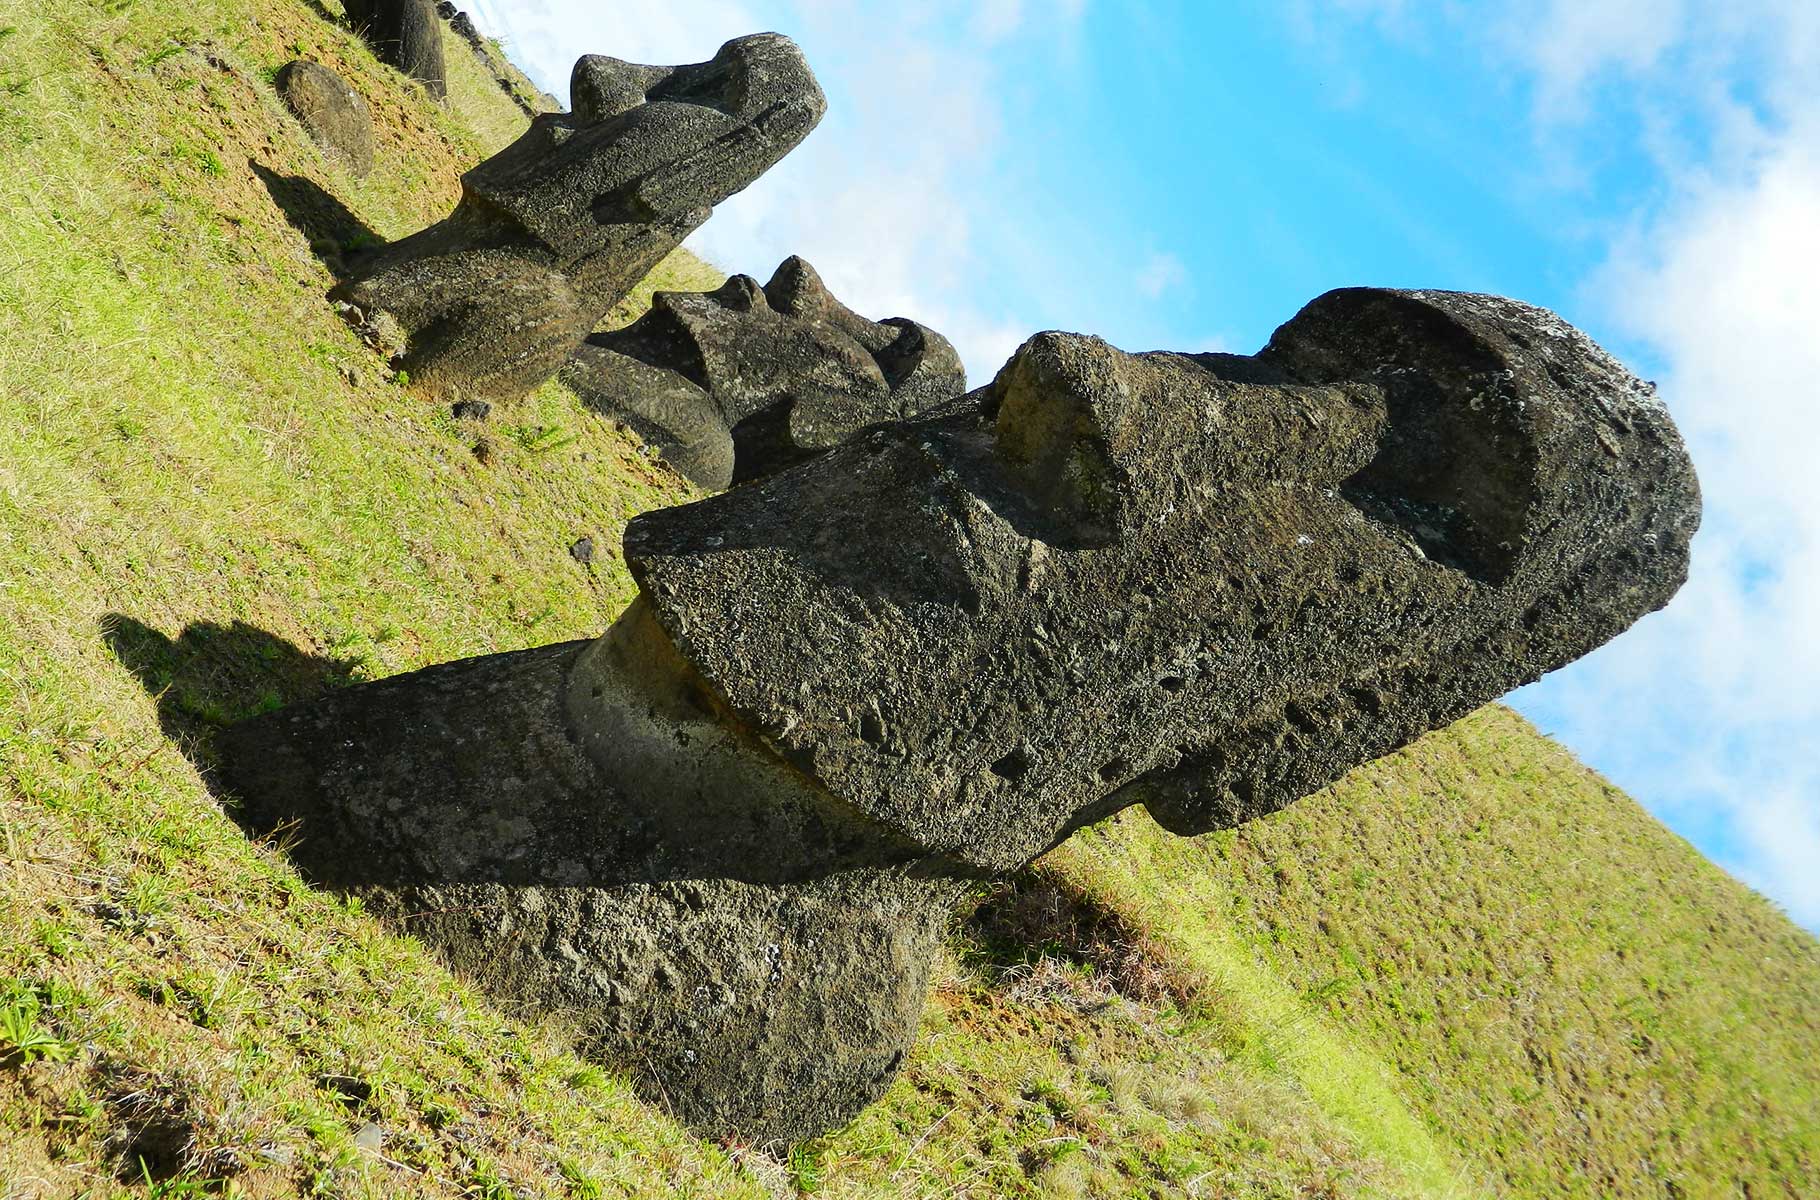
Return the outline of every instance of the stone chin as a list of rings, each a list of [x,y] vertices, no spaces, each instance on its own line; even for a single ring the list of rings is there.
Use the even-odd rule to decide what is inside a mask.
[[[242,803],[232,811],[249,832],[298,831],[289,854],[313,883],[362,897],[373,913],[438,949],[453,967],[504,1002],[560,1015],[588,1053],[622,1071],[644,1097],[707,1135],[761,1143],[798,1141],[844,1123],[885,1090],[911,1047],[938,942],[968,881],[965,874],[859,817],[719,714],[689,664],[679,658],[638,601],[600,639],[470,659],[339,692],[231,728],[219,739],[224,777]]]

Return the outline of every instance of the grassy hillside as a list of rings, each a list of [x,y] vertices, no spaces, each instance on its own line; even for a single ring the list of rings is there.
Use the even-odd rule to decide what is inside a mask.
[[[520,129],[524,114],[454,38],[449,105],[434,105],[313,5],[284,0],[0,0],[0,989],[0,1196],[599,1196],[603,1195],[1798,1196],[1820,1194],[1820,947],[1509,712],[1491,708],[1257,827],[1194,841],[1166,838],[1140,812],[1086,833],[986,899],[941,963],[918,1050],[885,1100],[839,1133],[779,1156],[698,1141],[566,1049],[560,1026],[492,1005],[415,944],[299,881],[280,849],[248,843],[208,790],[209,738],[222,724],[326,689],[459,657],[598,633],[632,595],[616,556],[580,565],[566,551],[584,533],[612,548],[630,514],[688,497],[680,480],[554,385],[480,423],[458,422],[393,379],[323,303],[334,257],[367,236],[398,236],[447,211],[460,170]],[[364,94],[377,118],[377,168],[361,183],[318,154],[270,91],[274,69],[300,53],[330,65]],[[679,255],[651,283],[694,287],[713,273]]]

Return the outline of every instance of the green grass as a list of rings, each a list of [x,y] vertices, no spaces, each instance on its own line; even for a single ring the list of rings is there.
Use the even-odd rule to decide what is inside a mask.
[[[459,657],[599,633],[633,594],[616,555],[582,567],[566,551],[584,533],[610,551],[631,514],[689,497],[677,477],[554,384],[477,426],[417,397],[340,324],[324,300],[331,260],[368,239],[399,236],[447,212],[463,168],[516,135],[524,115],[454,40],[448,105],[437,105],[311,6],[278,0],[0,0],[0,645],[0,1196],[1197,1195],[1201,1196],[1790,1195],[1820,1193],[1820,955],[1813,941],[1507,712],[1493,708],[1239,834],[1180,841],[1133,813],[1071,841],[959,929],[940,967],[918,1047],[886,1098],[847,1128],[779,1156],[700,1142],[568,1049],[561,1027],[491,1006],[419,946],[300,881],[279,848],[248,843],[205,782],[212,732],[237,719],[337,687]],[[363,93],[376,115],[377,166],[359,182],[315,149],[270,92],[271,74],[298,54],[324,61]],[[630,320],[655,286],[708,287],[719,273],[678,254],[610,319]]]

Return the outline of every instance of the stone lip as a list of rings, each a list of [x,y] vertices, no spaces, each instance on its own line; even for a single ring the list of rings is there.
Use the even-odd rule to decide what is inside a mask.
[[[453,966],[506,1004],[558,1013],[580,1033],[584,1049],[627,1075],[647,1101],[675,1113],[706,1135],[760,1142],[799,1141],[846,1122],[887,1086],[913,1039],[934,951],[966,880],[818,794],[785,765],[750,749],[740,732],[697,708],[686,671],[670,674],[637,606],[606,638],[470,659],[351,688],[231,727],[218,740],[234,818],[257,837],[282,829],[291,857],[313,883],[362,897],[372,912],[441,950]],[[630,729],[614,715],[657,718],[649,730]]]
[[[825,451],[868,425],[904,419],[965,391],[965,371],[952,345],[936,331],[902,317],[877,323],[855,313],[833,296],[807,261],[792,255],[762,288],[751,276],[735,275],[714,292],[657,292],[648,312],[627,328],[590,335],[561,373],[564,380],[586,403],[626,423],[696,484],[713,491],[770,474]]]
[[[723,200],[750,184],[804,138],[825,112],[825,99],[794,42],[776,33],[729,40],[712,61],[680,67],[647,67],[591,55],[577,61],[572,86],[577,98],[574,112],[539,115],[518,140],[463,175],[461,201],[445,220],[363,257],[331,296],[345,305],[367,337],[431,393],[512,399],[552,377],[606,313]]]
[[[916,844],[987,871],[1018,867],[1083,823],[1137,802],[1176,832],[1204,832],[1261,816],[1599,645],[1669,599],[1682,581],[1699,510],[1697,483],[1678,434],[1649,388],[1553,314],[1509,300],[1456,293],[1345,289],[1312,301],[1257,356],[1124,354],[1095,339],[1052,333],[1031,338],[989,386],[912,421],[872,429],[819,459],[714,498],[637,517],[626,530],[625,557],[664,630],[732,714],[832,794]]]

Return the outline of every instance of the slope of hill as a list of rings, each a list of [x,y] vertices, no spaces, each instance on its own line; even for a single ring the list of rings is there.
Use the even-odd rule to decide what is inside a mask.
[[[1078,836],[960,925],[936,981],[918,1050],[884,1101],[843,1131],[780,1155],[701,1142],[566,1049],[560,1023],[494,1007],[418,946],[298,879],[279,848],[250,844],[208,791],[209,738],[224,723],[343,684],[455,658],[598,633],[632,595],[613,554],[579,565],[566,551],[583,534],[610,548],[632,513],[688,497],[680,480],[555,385],[478,423],[457,421],[388,373],[322,301],[335,257],[364,238],[402,234],[447,211],[460,170],[522,128],[523,109],[452,35],[450,105],[437,107],[314,5],[281,0],[0,0],[0,860],[0,1197],[130,1196],[1069,1195],[1307,1196],[1820,1194],[1820,946],[1507,711],[1492,707],[1258,826],[1202,840],[1169,839],[1137,812]],[[359,182],[319,155],[270,90],[276,67],[302,54],[351,81],[375,112],[379,165]],[[695,286],[713,273],[679,255],[650,284]]]

